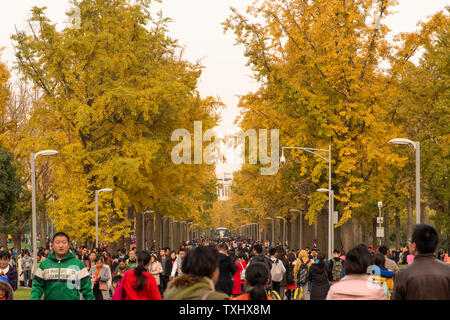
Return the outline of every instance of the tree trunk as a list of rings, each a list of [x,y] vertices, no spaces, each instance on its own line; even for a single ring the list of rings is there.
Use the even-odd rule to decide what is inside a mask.
[[[141,250],[145,250],[143,240],[143,230],[142,232],[144,214],[136,212],[135,215],[136,219],[135,220],[135,224],[136,244],[136,248],[138,251]]]
[[[384,245],[388,248],[390,248],[390,237],[389,218],[389,213],[387,208],[386,207],[384,214]]]
[[[5,246],[3,247],[7,248],[7,232],[5,226],[5,220],[3,216],[0,216],[0,247]]]
[[[377,246],[377,239],[376,235],[377,221],[376,216],[374,219],[373,217],[372,233],[373,235],[372,239],[372,243],[374,250]]]
[[[22,232],[20,231],[13,235],[13,241],[14,247],[18,253],[19,252],[20,252],[22,248],[21,245],[22,242],[21,239]]]
[[[410,186],[408,192],[409,192],[409,196],[407,200],[407,235],[406,233],[407,240],[411,239],[413,226],[413,215],[412,196],[412,190]]]
[[[46,218],[46,209],[44,208],[40,213],[40,247],[45,248],[47,247],[46,232],[45,226]]]
[[[400,249],[400,232],[401,228],[400,223],[400,217],[398,213],[398,209],[396,209],[395,222],[395,230],[396,238],[395,249]]]

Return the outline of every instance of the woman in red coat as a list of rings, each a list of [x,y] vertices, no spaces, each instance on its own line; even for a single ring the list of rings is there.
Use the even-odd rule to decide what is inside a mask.
[[[234,262],[238,269],[237,270],[233,277],[234,286],[232,291],[232,295],[235,296],[241,295],[243,290],[243,284],[246,282],[241,280],[241,277],[242,271],[246,269],[247,265],[241,254],[238,254],[234,259],[233,263]]]
[[[150,264],[150,260],[151,256],[147,251],[140,251],[137,255],[137,260],[138,264],[134,270],[130,270],[125,273],[123,277],[124,282],[123,285],[123,300],[162,300],[156,281],[153,275],[149,274],[146,270]]]

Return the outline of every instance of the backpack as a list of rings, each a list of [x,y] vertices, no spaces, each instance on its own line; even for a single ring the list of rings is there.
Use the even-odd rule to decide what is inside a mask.
[[[276,262],[273,263],[271,271],[272,281],[279,282],[281,282],[283,278],[283,272],[281,267],[280,264],[282,264],[281,260],[278,260],[277,258]]]
[[[302,259],[301,257],[300,260],[301,264],[298,271],[297,278],[297,284],[298,286],[302,286],[307,283],[309,276],[308,263],[310,262],[310,258],[305,264]]]
[[[332,281],[339,281],[342,277],[343,264],[341,259],[337,260],[339,261],[334,260],[333,262],[332,273]]]

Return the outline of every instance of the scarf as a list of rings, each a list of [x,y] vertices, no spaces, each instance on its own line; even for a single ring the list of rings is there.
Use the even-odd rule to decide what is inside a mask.
[[[96,266],[95,277],[96,280],[94,281],[97,282],[100,280],[97,280],[99,276],[99,271],[103,268],[103,264],[102,267],[98,268]]]

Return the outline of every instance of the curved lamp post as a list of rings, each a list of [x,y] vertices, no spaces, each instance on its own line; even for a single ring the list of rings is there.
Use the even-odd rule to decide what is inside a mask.
[[[33,237],[32,241],[33,249],[33,272],[35,272],[37,267],[37,228],[36,207],[36,185],[35,166],[35,162],[36,158],[40,155],[46,156],[50,156],[57,155],[59,151],[51,150],[43,150],[36,153],[31,153],[31,171],[32,193],[32,227]]]
[[[416,174],[416,178],[415,176],[416,182],[416,224],[420,224],[420,216],[421,212],[420,205],[420,142],[418,141],[415,142],[411,140],[402,138],[394,138],[396,139],[392,139],[389,141],[392,145],[393,144],[405,145],[410,144],[414,147],[415,151]]]

